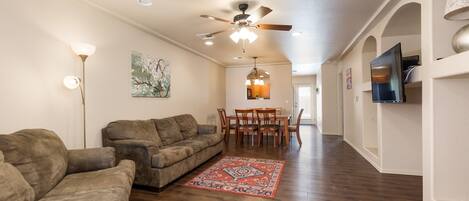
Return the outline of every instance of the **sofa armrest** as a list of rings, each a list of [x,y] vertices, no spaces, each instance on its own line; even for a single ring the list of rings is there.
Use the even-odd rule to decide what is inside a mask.
[[[152,156],[159,153],[159,149],[155,142],[144,140],[115,140],[117,141],[112,141],[111,146],[116,149],[116,156],[119,161],[126,159],[134,161],[136,165],[136,170],[142,170],[146,168],[151,168],[151,160]]]
[[[198,134],[202,134],[200,135],[207,134],[216,134],[217,132],[217,126],[215,125],[198,125]]]
[[[115,152],[114,148],[108,147],[104,148],[98,148],[78,150],[68,150],[68,165],[67,174],[92,171],[110,168],[114,167],[116,165],[116,161]]]

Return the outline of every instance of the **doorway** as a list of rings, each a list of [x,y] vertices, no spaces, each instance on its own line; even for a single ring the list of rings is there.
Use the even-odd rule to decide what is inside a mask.
[[[298,115],[301,109],[304,109],[301,120],[300,124],[309,125],[311,125],[315,123],[315,106],[316,104],[314,98],[312,98],[316,96],[312,85],[304,84],[295,84],[294,87],[294,105],[293,103],[294,109],[294,120],[296,123]]]

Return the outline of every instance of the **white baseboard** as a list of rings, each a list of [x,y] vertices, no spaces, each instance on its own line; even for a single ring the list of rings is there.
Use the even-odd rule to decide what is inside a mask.
[[[423,175],[421,171],[415,170],[403,170],[387,169],[382,169],[381,173],[390,174],[408,175],[413,176],[421,176]]]

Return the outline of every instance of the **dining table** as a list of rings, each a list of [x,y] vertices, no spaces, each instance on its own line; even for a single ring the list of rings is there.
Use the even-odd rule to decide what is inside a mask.
[[[291,119],[291,115],[276,115],[276,119],[282,123],[283,123],[282,127],[285,138],[286,145],[289,146],[290,144],[290,134],[288,129],[290,120]],[[236,115],[226,115],[226,121],[228,128],[231,124],[232,126],[231,122],[234,121],[236,122],[237,118]],[[258,117],[256,116],[252,117],[247,117],[254,122],[256,122],[258,121]],[[231,129],[225,129],[225,136],[229,136],[230,132],[230,130]]]

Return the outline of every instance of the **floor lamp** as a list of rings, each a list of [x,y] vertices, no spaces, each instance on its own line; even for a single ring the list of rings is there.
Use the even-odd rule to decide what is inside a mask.
[[[85,96],[86,98],[85,83],[85,62],[87,58],[95,53],[96,49],[96,47],[92,45],[84,43],[72,43],[71,46],[72,50],[81,58],[82,64],[82,75],[81,79],[76,76],[66,76],[64,79],[64,84],[67,88],[72,89],[80,88],[81,95],[83,108],[83,147],[87,149],[86,142],[87,142],[86,137],[87,137],[86,132],[86,101]]]

